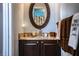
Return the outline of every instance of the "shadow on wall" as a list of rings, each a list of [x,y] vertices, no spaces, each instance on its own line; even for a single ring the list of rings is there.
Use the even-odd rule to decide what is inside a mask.
[[[3,49],[3,7],[1,2],[0,5],[0,55],[1,57],[3,55],[3,51],[2,53]]]
[[[79,3],[62,3],[61,6],[61,19],[71,16],[78,12],[79,12]]]

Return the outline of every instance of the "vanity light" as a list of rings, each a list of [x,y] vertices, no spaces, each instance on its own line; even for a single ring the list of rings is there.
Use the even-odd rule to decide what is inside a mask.
[[[25,32],[26,24],[23,23],[21,26],[23,30],[23,32]]]
[[[23,28],[27,25],[24,24],[22,24],[22,28]]]

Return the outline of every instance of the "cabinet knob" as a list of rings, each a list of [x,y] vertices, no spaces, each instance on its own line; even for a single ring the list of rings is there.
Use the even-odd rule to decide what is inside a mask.
[[[35,43],[40,43],[38,41]]]
[[[41,43],[44,43],[42,40]]]

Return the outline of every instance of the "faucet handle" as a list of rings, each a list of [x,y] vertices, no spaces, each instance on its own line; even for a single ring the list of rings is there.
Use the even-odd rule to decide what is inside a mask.
[[[38,44],[40,42],[37,41],[36,43]]]

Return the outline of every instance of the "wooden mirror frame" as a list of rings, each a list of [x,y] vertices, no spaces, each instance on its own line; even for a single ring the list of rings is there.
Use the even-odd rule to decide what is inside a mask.
[[[34,22],[32,13],[34,5],[35,5],[35,3],[31,3],[29,10],[29,16],[31,23],[35,28],[40,29],[44,28],[48,23],[50,18],[50,9],[48,3],[44,3],[46,7],[47,11],[47,13],[46,20],[43,25],[40,26],[38,25]]]

